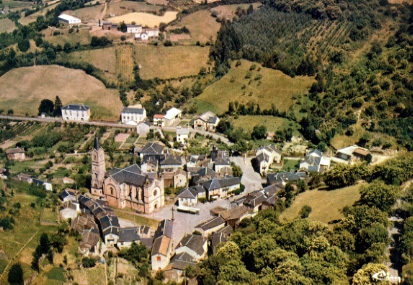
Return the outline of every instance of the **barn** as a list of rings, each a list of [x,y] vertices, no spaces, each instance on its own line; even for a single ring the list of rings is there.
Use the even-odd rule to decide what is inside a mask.
[[[80,24],[81,24],[81,20],[78,18],[65,14],[62,14],[58,16],[58,19],[69,24],[69,25]]]

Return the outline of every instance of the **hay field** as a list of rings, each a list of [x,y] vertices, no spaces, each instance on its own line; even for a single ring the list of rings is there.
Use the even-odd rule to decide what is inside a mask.
[[[360,199],[359,189],[361,184],[356,185],[331,191],[310,190],[298,195],[290,207],[285,210],[280,216],[280,220],[291,220],[295,218],[299,215],[299,212],[304,205],[309,205],[312,209],[308,219],[320,221],[326,223],[342,218],[343,216],[339,211],[346,206],[350,206]]]
[[[116,56],[116,72],[118,76],[118,80],[119,84],[123,85],[124,84],[128,85],[134,81],[134,75],[133,71],[134,67],[133,54],[133,46],[131,45],[118,45],[120,46],[116,46],[115,50]]]
[[[100,5],[94,5],[90,7],[87,7],[75,10],[64,11],[63,13],[79,18],[84,22],[97,22],[100,18],[101,13],[104,9],[104,4]]]
[[[169,1],[167,0],[147,0],[147,3],[154,5],[168,5]]]
[[[113,14],[117,16],[118,16],[133,12],[158,12],[161,8],[160,6],[150,5],[144,2],[122,1],[120,2],[113,2],[108,4],[106,13],[106,17],[109,17],[109,14]]]
[[[206,10],[201,10],[194,13],[192,13],[182,18],[180,22],[172,26],[168,27],[168,30],[178,28],[185,26],[188,28],[191,34],[191,38],[194,43],[198,41],[201,43],[206,43],[211,37],[214,43],[217,36],[217,32],[219,31],[221,24],[217,22],[215,18],[212,17],[210,12]]]
[[[187,46],[175,46],[167,47],[163,46],[135,45],[135,62],[140,65],[140,76],[144,79],[149,79],[157,77],[162,79],[175,78],[182,76],[195,75],[200,71],[201,67],[207,67],[208,56],[209,54],[209,47]]]
[[[176,19],[177,13],[179,12],[177,12],[167,11],[164,16],[159,16],[147,13],[140,13],[136,12],[127,14],[126,15],[118,16],[107,19],[107,20],[115,23],[119,23],[124,22],[128,24],[134,22],[141,25],[151,27],[155,27],[155,26],[159,27],[160,23],[168,23]]]
[[[117,90],[106,89],[102,82],[80,70],[70,69],[54,65],[49,66],[39,66],[18,68],[10,71],[0,78],[0,100],[2,103],[2,109],[13,109],[15,114],[36,116],[38,112],[38,107],[42,99],[49,99],[53,101],[57,95],[60,97],[64,105],[70,103],[83,103],[91,107],[92,117],[107,120],[117,120],[122,107]]]
[[[11,32],[16,28],[15,24],[11,20],[7,18],[2,18],[4,19],[0,19],[0,33],[7,32]]]
[[[69,33],[69,28],[59,29],[51,29],[47,28],[41,32],[44,36],[44,38],[43,39],[55,45],[60,44],[62,47],[67,42],[71,44],[72,46],[77,45],[75,44],[79,42],[82,45],[90,44],[91,40],[91,36],[89,32],[89,28],[80,28],[78,34],[75,30],[71,33]],[[53,36],[53,31],[59,31],[62,33],[59,35]]]
[[[267,128],[267,132],[274,132],[280,129],[283,129],[289,127],[291,123],[291,128],[295,129],[298,126],[294,126],[294,123],[284,118],[269,116],[239,116],[238,118],[233,120],[232,123],[236,128],[242,128],[250,133],[256,125],[263,125]]]
[[[309,89],[314,81],[314,77],[302,76],[298,76],[291,78],[280,71],[262,67],[256,63],[256,69],[252,71],[249,70],[254,63],[245,60],[241,60],[241,66],[235,67],[235,62],[228,73],[218,81],[206,88],[201,95],[190,101],[195,102],[200,101],[215,106],[219,113],[227,112],[228,103],[236,101],[244,105],[251,103],[260,105],[261,110],[270,109],[273,103],[278,110],[287,111],[293,102],[292,95],[306,93]],[[246,78],[247,74],[250,74],[251,78]],[[256,79],[260,77],[261,75],[261,79]]]

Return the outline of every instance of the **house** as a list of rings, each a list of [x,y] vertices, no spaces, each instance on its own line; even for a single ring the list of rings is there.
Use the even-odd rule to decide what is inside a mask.
[[[146,137],[150,130],[151,124],[150,122],[144,121],[137,124],[136,131],[139,136]]]
[[[274,163],[281,164],[282,152],[272,145],[268,146],[260,147],[256,152],[256,158],[254,164],[255,168],[261,175],[265,175],[268,171],[272,164]]]
[[[212,238],[210,242],[210,247],[212,251],[213,254],[217,253],[215,251],[215,250],[218,244],[222,243],[223,242],[227,242],[229,239],[232,229],[232,227],[230,226],[226,226],[212,234]]]
[[[127,29],[127,33],[141,33],[142,31],[142,26],[140,25],[128,25],[130,24],[126,25]]]
[[[158,227],[155,233],[154,240],[151,252],[151,262],[153,270],[161,270],[165,268],[169,263],[170,258],[173,254],[173,250],[172,235],[173,225],[171,220],[166,220],[166,219],[158,224]]]
[[[11,148],[6,150],[6,154],[7,160],[12,161],[22,161],[26,159],[25,152],[23,148],[16,147],[18,148]]]
[[[187,128],[181,128],[179,125],[176,129],[176,141],[182,144],[186,144],[188,142],[189,138],[189,129]]]
[[[163,155],[165,152],[165,146],[162,145],[156,142],[150,142],[152,143],[147,143],[142,149],[140,152],[140,158],[143,159],[145,155],[146,156],[156,156]]]
[[[232,169],[231,164],[229,160],[229,158],[217,158],[214,163],[214,171],[218,173],[225,172],[227,173],[230,172],[232,173]]]
[[[181,169],[177,169],[174,173],[173,183],[173,187],[175,188],[179,187],[183,187],[187,185],[188,183],[188,178],[187,180],[188,175],[187,172]]]
[[[209,167],[211,164],[211,168],[212,166],[211,159],[206,156],[207,155],[198,155],[194,154],[196,155],[192,155],[187,158],[187,162],[186,166],[189,171],[190,168],[197,167]]]
[[[220,216],[216,216],[218,217],[213,217],[195,226],[195,230],[200,232],[201,233],[203,237],[207,237],[212,233],[217,231],[225,226],[225,220]]]
[[[295,182],[306,179],[308,175],[304,172],[289,172],[283,171],[281,172],[268,174],[267,177],[267,184],[269,185],[276,184],[284,186],[290,181]]]
[[[118,218],[115,216],[103,216],[102,218],[98,220],[98,224],[101,232],[102,238],[106,246],[115,246],[117,243],[119,239],[119,231],[120,227]]]
[[[62,191],[59,195],[59,198],[64,202],[72,201],[73,202],[77,202],[77,199],[78,191],[73,189],[66,188],[66,189]]]
[[[369,155],[371,155],[369,151],[367,149],[360,147],[356,145],[354,145],[341,149],[339,149],[336,153],[336,158],[340,159],[335,161],[340,162],[339,160],[346,162],[352,163],[360,161],[367,161]]]
[[[155,39],[159,37],[159,29],[157,28],[144,28],[139,32],[135,33],[135,40],[146,41],[151,39]]]
[[[160,160],[162,160],[164,159],[164,155],[153,155],[155,156],[149,155],[145,155],[141,161],[141,170],[144,172],[158,172],[159,168]]]
[[[119,238],[117,243],[117,247],[120,249],[131,246],[133,242],[138,243],[140,242],[140,237],[139,232],[140,234],[140,228],[136,227],[130,227],[126,228],[120,228],[119,231]]]
[[[131,106],[125,107],[124,107],[121,112],[121,122],[125,124],[132,125],[138,125],[138,124],[146,119],[146,110],[139,104]]]
[[[78,18],[65,14],[60,14],[58,17],[59,20],[69,24],[70,25],[81,24],[81,20]]]
[[[90,115],[90,109],[89,107],[82,104],[69,104],[63,107],[62,108],[62,117],[64,121],[89,121]]]
[[[180,168],[182,168],[183,165],[181,156],[176,156],[167,154],[164,159],[160,162],[160,168],[163,169],[171,169],[176,170]]]
[[[155,114],[153,118],[153,125],[156,126],[160,127],[164,127],[165,124],[164,119],[164,115],[162,114]]]
[[[34,178],[32,178],[32,182],[34,185],[43,187],[44,189],[48,191],[52,191],[53,189],[53,187],[51,183],[47,182]]]
[[[82,214],[78,216],[71,220],[71,228],[78,232],[78,233],[82,233],[84,230],[93,229],[91,228],[98,229],[98,225],[97,225],[93,216],[93,215],[86,213],[82,213]]]
[[[223,198],[227,197],[228,193],[229,193],[235,190],[240,189],[240,178],[238,177],[226,177],[224,178],[218,178],[220,179],[215,178],[207,181],[202,182],[202,186],[206,189],[207,195],[207,199],[212,199]]]
[[[165,277],[169,279],[170,280],[174,280],[178,282],[182,282],[182,276],[185,275],[184,272],[187,268],[191,266],[191,267],[195,268],[197,264],[197,261],[190,255],[185,252],[183,252],[178,254],[174,255],[170,262],[170,265],[164,270],[165,274]]]
[[[330,158],[325,157],[321,151],[316,149],[308,153],[303,161],[300,162],[299,169],[303,171],[312,172],[317,172],[321,173],[329,169],[330,165]]]
[[[193,234],[189,235],[185,235],[182,239],[177,246],[175,250],[176,254],[186,253],[193,257],[194,260],[198,261],[206,257],[208,248],[207,247],[207,239],[200,235],[196,235]]]
[[[219,159],[229,160],[229,152],[226,150],[218,150],[216,146],[215,145],[212,148],[211,152],[210,150],[210,157],[212,162],[214,162],[218,159]]]
[[[117,30],[118,25],[115,23],[104,21],[102,24],[102,29],[105,30]]]
[[[165,127],[172,126],[181,118],[182,112],[182,111],[178,109],[173,107],[174,108],[168,109],[163,119]]]
[[[256,213],[252,213],[250,208],[244,205],[240,205],[242,206],[235,207],[229,210],[223,211],[225,212],[220,212],[220,215],[228,225],[235,229],[238,227],[240,222],[244,219],[249,217],[253,217]]]
[[[195,189],[187,187],[186,187],[179,192],[177,196],[178,202],[178,208],[182,206],[187,207],[191,207],[195,206],[198,202],[198,193]]]
[[[22,173],[19,173],[16,177],[15,179],[19,181],[23,181],[28,183],[31,184],[33,179],[31,175],[26,174]]]
[[[194,121],[194,125],[193,125],[195,130],[207,131],[211,132],[215,132],[218,124],[220,120],[219,119],[215,114],[209,111],[208,111],[197,117]]]
[[[79,243],[79,249],[80,253],[84,256],[87,256],[94,253],[96,254],[98,252],[98,248],[97,248],[100,238],[99,230],[96,228],[89,228],[91,229],[87,229],[83,230],[81,234],[82,238],[80,242]]]
[[[266,199],[267,201],[267,197],[265,194],[262,190],[258,190],[250,193],[246,196],[243,202],[243,204],[249,208],[253,212],[257,212],[262,209],[262,204]]]
[[[191,179],[191,185],[197,185],[205,181],[212,180],[210,179],[218,178],[218,174],[212,169],[207,167],[204,167],[200,168],[188,169],[188,172],[190,172]],[[193,171],[197,171],[195,172],[191,172],[191,170]]]

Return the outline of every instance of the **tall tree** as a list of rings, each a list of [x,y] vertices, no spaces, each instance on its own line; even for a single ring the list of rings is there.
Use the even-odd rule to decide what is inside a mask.
[[[43,112],[45,115],[49,115],[49,116],[53,114],[54,107],[54,103],[51,100],[47,99],[43,99],[40,104],[38,110],[40,116]]]
[[[53,114],[56,118],[56,116],[61,116],[61,111],[62,105],[61,98],[60,100],[59,96],[56,96],[54,104],[54,109]]]
[[[23,270],[20,264],[18,263],[14,264],[13,264],[8,274],[8,282],[12,285],[20,285],[24,284],[23,275]]]

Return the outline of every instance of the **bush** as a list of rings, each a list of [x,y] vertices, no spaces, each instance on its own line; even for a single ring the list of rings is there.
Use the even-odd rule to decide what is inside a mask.
[[[302,218],[307,218],[311,212],[312,210],[311,206],[305,205],[304,205],[300,211],[299,214],[301,219]]]
[[[87,268],[91,268],[95,266],[96,264],[96,260],[92,258],[86,257],[85,256],[82,260],[82,263],[83,267]]]

